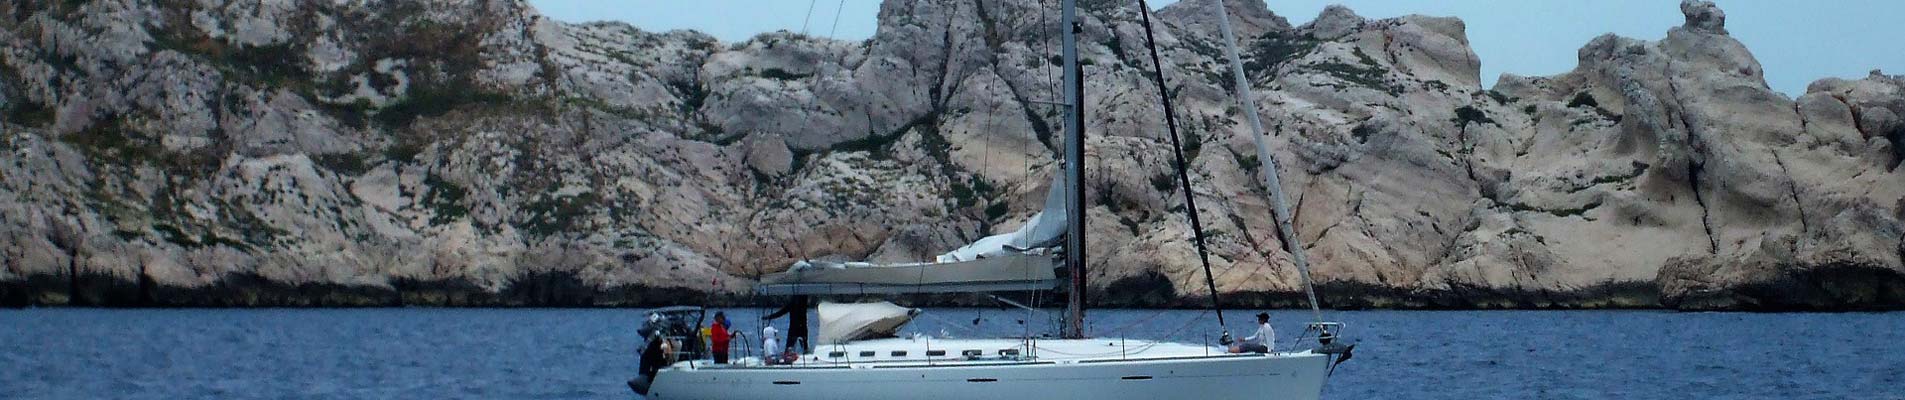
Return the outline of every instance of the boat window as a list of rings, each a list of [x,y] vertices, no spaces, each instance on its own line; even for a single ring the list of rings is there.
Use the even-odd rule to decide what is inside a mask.
[[[840,358],[845,357],[845,352],[838,351],[828,353],[828,358]]]
[[[1020,351],[1017,349],[1001,349],[998,353],[1002,356],[1016,356],[1020,355]]]
[[[927,353],[927,357],[945,356],[946,352],[943,350],[929,350]]]
[[[984,351],[978,350],[962,350],[962,356],[969,357],[978,357],[982,355]]]
[[[906,357],[908,353],[907,351],[901,350],[899,351],[892,351],[890,354],[891,357]]]
[[[858,353],[859,358],[860,357],[866,358],[875,357],[876,352],[872,351],[862,351]]]

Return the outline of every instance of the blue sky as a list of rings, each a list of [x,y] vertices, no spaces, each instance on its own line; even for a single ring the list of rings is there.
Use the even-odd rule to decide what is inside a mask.
[[[1524,75],[1553,75],[1571,70],[1576,64],[1576,50],[1593,37],[1609,32],[1652,41],[1664,36],[1666,30],[1683,22],[1676,0],[1529,1],[1473,0],[1427,1],[1372,0],[1269,0],[1270,9],[1298,24],[1309,22],[1328,4],[1344,4],[1365,17],[1382,18],[1413,14],[1462,17],[1467,23],[1471,44],[1482,60],[1482,80],[1490,86],[1503,71]],[[1788,95],[1800,94],[1811,81],[1824,77],[1860,78],[1876,67],[1896,76],[1905,72],[1905,0],[1874,0],[1790,1],[1783,0],[1721,0],[1717,2],[1728,14],[1728,31],[1752,50],[1764,66],[1769,85]],[[730,42],[744,40],[760,32],[787,30],[844,39],[863,39],[873,35],[879,0],[646,0],[624,1],[580,0],[530,0],[543,14],[566,22],[621,20],[646,30],[696,29]],[[1159,0],[1153,7],[1160,7],[1173,0]]]

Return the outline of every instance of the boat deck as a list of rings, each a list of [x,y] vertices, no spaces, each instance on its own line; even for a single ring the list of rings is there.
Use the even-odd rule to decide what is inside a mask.
[[[1062,364],[1152,360],[1244,357],[1293,357],[1311,354],[1308,350],[1257,354],[1229,354],[1219,347],[1145,340],[1121,339],[942,339],[921,337],[868,340],[821,347],[791,364],[766,365],[760,357],[736,357],[728,364],[715,364],[710,360],[681,361],[670,369],[757,369],[861,368],[991,366],[1034,364]]]

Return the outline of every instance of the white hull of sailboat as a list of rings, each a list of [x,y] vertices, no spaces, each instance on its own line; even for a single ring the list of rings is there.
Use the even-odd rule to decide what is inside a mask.
[[[658,373],[647,397],[651,399],[764,399],[788,400],[809,399],[1093,399],[1246,399],[1313,400],[1319,397],[1329,364],[1327,355],[1301,352],[1263,355],[1154,355],[1148,358],[1110,357],[1064,360],[1008,361],[946,361],[931,363],[821,363],[798,366],[718,366],[682,363]]]

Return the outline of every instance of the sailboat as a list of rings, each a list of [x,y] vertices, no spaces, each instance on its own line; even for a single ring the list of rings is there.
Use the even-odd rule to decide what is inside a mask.
[[[1234,353],[1220,346],[1161,341],[1094,338],[1085,336],[1085,233],[1083,184],[1084,124],[1083,71],[1078,61],[1076,0],[1062,0],[1061,24],[1066,116],[1063,173],[1055,175],[1043,209],[1018,230],[981,239],[940,256],[930,263],[885,264],[800,261],[784,272],[762,277],[756,293],[790,298],[791,340],[807,337],[805,316],[815,296],[868,296],[939,293],[986,293],[1063,290],[1067,301],[1061,331],[1056,339],[1038,336],[992,339],[956,339],[925,337],[883,338],[918,312],[889,305],[819,303],[822,335],[809,350],[787,356],[742,357],[723,365],[704,358],[700,351],[683,351],[686,360],[644,368],[644,375],[629,382],[633,390],[652,399],[925,399],[1023,398],[1036,399],[1317,399],[1336,364],[1348,359],[1353,346],[1336,340],[1342,325],[1323,321],[1301,245],[1296,240],[1275,164],[1251,97],[1223,2],[1213,2],[1220,19],[1238,100],[1254,130],[1259,159],[1265,160],[1264,178],[1284,245],[1300,271],[1314,318],[1305,337],[1314,341],[1257,353]],[[1168,94],[1163,99],[1166,119],[1177,154],[1177,169],[1220,327],[1224,318],[1210,269]],[[678,321],[670,331],[691,341],[674,348],[699,348],[691,331],[706,315],[696,314],[692,326]],[[1149,7],[1139,1],[1148,40],[1150,35]],[[1158,66],[1156,43],[1149,43],[1154,66]],[[1160,66],[1155,83],[1165,88]],[[1230,341],[1226,330],[1219,343]],[[670,314],[689,315],[678,308]]]

